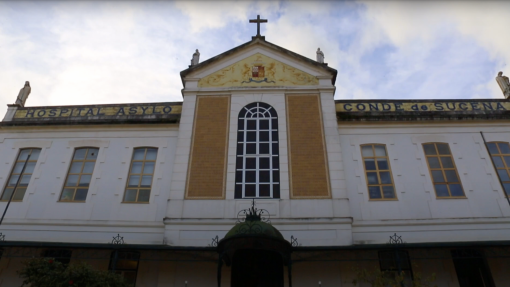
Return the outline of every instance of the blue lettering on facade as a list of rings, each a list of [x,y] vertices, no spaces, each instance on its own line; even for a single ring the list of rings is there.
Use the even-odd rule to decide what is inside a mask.
[[[457,101],[453,102],[436,102],[431,105],[433,103],[425,102],[412,101],[410,102],[396,102],[384,103],[380,102],[352,103],[343,103],[343,109],[345,112],[358,111],[394,111],[398,112],[403,111],[418,111],[416,112],[425,111],[478,111],[483,110],[487,111],[502,110],[510,110],[503,104],[506,102],[493,101],[495,102],[485,102],[481,101],[477,102],[463,102]]]
[[[451,109],[450,107],[450,103],[446,103],[446,108],[450,110],[455,110],[455,103],[451,103],[452,105]]]
[[[481,110],[479,106],[478,108],[478,103],[473,102],[469,103],[471,104],[473,110]]]
[[[68,113],[70,111],[67,109],[61,109],[59,115],[59,117],[63,115],[62,114]]]
[[[156,106],[153,106],[152,109],[152,114],[161,114],[161,112],[157,112],[156,110]]]
[[[101,107],[99,107],[96,115],[98,116],[105,115],[104,113],[100,113],[101,109]]]
[[[172,111],[172,107],[170,106],[165,106],[163,110],[164,113],[167,114],[171,112]]]
[[[81,116],[81,112],[85,109],[83,108],[77,108],[78,112],[77,116]],[[71,114],[72,116],[72,113]]]
[[[35,111],[33,110],[27,110],[27,112],[25,116],[26,117],[31,116],[29,117],[34,117],[34,115]]]
[[[49,116],[52,117],[56,116],[56,111],[58,110],[54,109],[51,109],[49,113]]]
[[[498,110],[502,109],[500,110],[506,110],[506,109],[502,104],[498,102],[497,105],[496,109]]]
[[[148,107],[145,107],[141,106],[142,112],[143,110],[142,114],[145,115],[146,109],[147,111]]]
[[[44,110],[40,110],[37,112],[37,116],[39,117],[43,117],[46,113],[46,111]]]
[[[120,107],[116,115],[125,115],[124,108],[122,107]]]
[[[467,104],[468,103],[461,102],[463,103],[459,103],[459,105],[458,105],[461,110],[466,110],[468,109]]]
[[[93,109],[91,108],[89,108],[85,115],[86,116],[94,116]]]
[[[482,104],[484,108],[484,110],[489,110],[487,109],[493,110],[493,108],[491,104],[492,103],[482,103]]]
[[[129,110],[129,114],[132,115],[136,114],[137,112],[137,107],[130,107]]]

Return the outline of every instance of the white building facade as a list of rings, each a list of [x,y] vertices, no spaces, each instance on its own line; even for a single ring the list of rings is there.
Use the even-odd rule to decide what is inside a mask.
[[[72,262],[85,261],[100,269],[116,271],[132,281],[133,286],[203,286],[218,286],[217,279],[221,274],[221,286],[239,286],[228,263],[218,272],[219,257],[214,238],[221,240],[255,199],[256,206],[293,246],[290,261],[284,263],[285,279],[271,283],[245,282],[244,286],[307,286],[353,286],[354,268],[390,270],[397,268],[411,274],[436,274],[438,286],[506,286],[510,280],[505,268],[510,262],[510,146],[510,103],[506,100],[378,101],[334,100],[336,70],[265,41],[264,37],[254,37],[251,41],[181,72],[183,102],[81,106],[28,107],[11,105],[0,127],[0,180],[3,188],[0,207],[3,211],[13,195],[1,226],[3,254],[0,263],[0,286],[18,286],[22,281],[16,274],[24,260],[36,256],[52,257]]]

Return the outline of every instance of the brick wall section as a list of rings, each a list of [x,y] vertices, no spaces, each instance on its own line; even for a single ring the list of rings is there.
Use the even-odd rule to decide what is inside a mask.
[[[228,127],[230,104],[230,96],[199,96],[197,99],[194,124],[194,130],[193,134],[187,185],[187,198],[215,198],[220,199],[224,198],[226,167]]]
[[[289,165],[291,198],[330,198],[330,193],[328,173],[322,121],[320,103],[318,95],[287,95],[287,115],[289,146]]]

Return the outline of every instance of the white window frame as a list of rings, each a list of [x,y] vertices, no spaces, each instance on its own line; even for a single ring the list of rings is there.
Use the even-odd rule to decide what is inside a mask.
[[[275,181],[273,174],[276,170],[279,178],[279,142],[278,138],[273,139],[273,132],[278,133],[277,114],[273,107],[266,103],[260,102],[256,102],[245,106],[241,110],[238,117],[238,133],[243,132],[242,141],[236,140],[237,145],[242,144],[242,154],[237,146],[236,155],[236,191],[241,186],[241,197],[236,193],[236,198],[276,198],[280,198],[280,181]],[[253,182],[246,182],[246,171],[255,171],[255,196],[246,196],[246,185]],[[260,184],[270,184],[269,196],[260,196]],[[260,171],[269,171],[269,182],[260,182],[259,175]],[[259,163],[261,158],[269,158],[269,168],[260,169]],[[246,160],[249,158],[256,158],[256,164],[255,168],[246,168]],[[260,144],[266,143],[269,144],[269,153],[260,154]],[[247,154],[247,144],[256,144],[256,154]],[[259,136],[261,131],[266,131],[270,134],[268,141],[261,141]],[[257,136],[255,142],[247,142],[248,132],[256,132]],[[269,124],[268,129],[260,129],[260,121],[261,119],[268,120]],[[248,129],[248,120],[256,119],[256,125],[255,129]],[[242,166],[238,167],[237,158],[242,158]],[[239,121],[243,121],[243,128],[239,128]],[[242,172],[241,180],[237,177],[238,172]],[[274,157],[278,158],[276,166],[274,164]],[[276,120],[276,126],[273,128],[273,120]],[[273,150],[273,144],[276,144],[276,150]],[[275,187],[279,188],[276,193]]]

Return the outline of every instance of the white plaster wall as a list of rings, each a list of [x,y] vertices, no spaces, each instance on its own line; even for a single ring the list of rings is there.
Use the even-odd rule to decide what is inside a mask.
[[[3,224],[7,240],[54,241],[63,242],[89,242],[108,243],[118,232],[124,237],[127,243],[163,243],[163,219],[166,214],[167,201],[169,197],[170,175],[173,169],[178,129],[176,125],[146,125],[137,127],[131,126],[91,126],[84,128],[48,128],[3,130],[1,134],[3,140],[0,145],[0,186],[4,187],[20,148],[30,147],[43,148],[40,155],[23,201],[11,203]],[[157,162],[151,190],[150,202],[145,204],[134,204],[122,203],[133,148],[146,146],[158,148]],[[98,147],[99,151],[86,202],[58,202],[75,148],[84,146]],[[0,210],[4,210],[7,202],[0,202]]]
[[[510,141],[510,134],[507,123],[455,122],[409,123],[404,124],[388,123],[354,123],[338,122],[348,188],[353,219],[353,235],[355,244],[386,243],[391,235],[396,232],[407,242],[480,241],[510,239],[510,208],[501,188],[480,134],[483,131],[487,141]],[[440,199],[436,198],[422,146],[425,142],[444,142],[449,144],[467,199]],[[360,144],[377,143],[386,145],[389,157],[398,201],[381,201],[369,200],[360,148]]]
[[[231,102],[225,199],[217,200],[185,200],[185,182],[188,165],[196,99],[195,92],[185,97],[177,147],[176,161],[171,186],[171,196],[168,206],[165,237],[170,245],[207,246],[215,236],[222,238],[235,223],[238,212],[249,207],[252,200],[234,199],[236,153],[237,143],[237,121],[240,110],[248,104],[255,102],[264,102],[272,106],[278,114],[280,177],[280,199],[257,199],[257,207],[268,210],[272,222],[289,241],[291,236],[302,238],[301,243],[307,245],[347,245],[352,243],[350,214],[345,183],[342,173],[343,167],[334,107],[333,95],[331,89],[324,93],[320,90],[315,91],[321,95],[321,104],[323,111],[324,130],[328,155],[332,194],[332,199],[290,199],[287,143],[286,102],[285,98],[287,90],[277,90],[264,91],[231,91]],[[212,95],[208,93],[203,96]]]
[[[170,245],[207,246],[216,235],[221,239],[234,225],[239,211],[250,207],[251,199],[234,199],[236,153],[237,143],[237,120],[240,110],[248,104],[255,102],[264,102],[272,106],[278,114],[279,149],[280,161],[280,199],[257,199],[257,208],[266,209],[270,214],[273,225],[278,228],[289,241],[291,236],[300,238],[300,243],[307,245],[347,245],[352,243],[350,213],[344,179],[340,171],[342,170],[341,154],[332,93],[320,94],[324,121],[332,191],[333,199],[304,199],[290,200],[287,143],[287,132],[285,90],[252,93],[254,91],[232,91],[231,102],[226,183],[226,198],[219,200],[184,200],[186,173],[188,165],[196,97],[192,95],[185,97],[177,147],[176,166],[172,179],[171,196],[168,206],[165,235]]]
[[[253,45],[248,48],[187,76],[183,93],[184,100],[176,153],[175,167],[172,175],[170,200],[168,204],[165,235],[170,245],[206,246],[217,234],[221,239],[235,223],[237,214],[240,210],[248,208],[252,200],[234,199],[237,128],[237,119],[240,111],[245,105],[255,102],[264,102],[274,107],[278,114],[280,177],[280,199],[259,199],[256,203],[258,208],[267,209],[271,216],[271,221],[290,241],[290,236],[299,237],[304,245],[348,245],[352,243],[350,211],[348,195],[343,174],[342,154],[336,119],[335,105],[333,97],[335,88],[331,83],[331,75],[327,75],[321,69],[304,64],[261,45]],[[286,98],[286,94],[319,94],[322,113],[332,195],[332,199],[290,199],[288,155]],[[216,95],[230,95],[231,101],[225,199],[215,200],[185,200],[185,190],[196,101],[197,96],[214,96]],[[255,53],[260,53],[309,73],[319,78],[319,86],[267,87],[236,87],[198,88],[197,84],[199,79]]]

